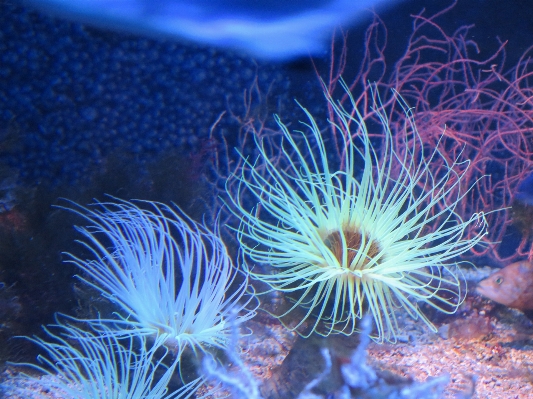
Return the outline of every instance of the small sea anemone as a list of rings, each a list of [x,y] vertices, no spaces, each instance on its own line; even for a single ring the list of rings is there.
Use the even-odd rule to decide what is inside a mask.
[[[70,399],[182,399],[192,396],[202,379],[192,381],[173,393],[168,393],[168,385],[177,365],[176,360],[168,367],[163,362],[167,357],[168,349],[161,349],[164,340],[160,337],[150,344],[145,336],[131,336],[124,340],[125,345],[104,325],[91,324],[91,330],[87,331],[69,324],[60,324],[54,327],[60,330],[60,335],[45,329],[49,336],[48,340],[35,337],[30,339],[46,351],[47,355],[39,355],[38,360],[42,365],[30,364],[22,364],[43,372],[48,378],[26,377],[36,382],[41,386]],[[156,355],[157,350],[164,352]]]
[[[227,318],[234,313],[238,324],[255,316],[255,311],[244,309],[252,297],[247,295],[248,279],[234,267],[225,246],[216,233],[186,217],[182,212],[165,205],[146,201],[138,201],[147,209],[142,209],[133,203],[117,200],[117,203],[98,203],[91,209],[79,206],[72,209],[90,222],[90,226],[77,228],[86,238],[80,242],[94,254],[95,260],[83,260],[71,254],[71,261],[89,275],[82,279],[120,307],[121,321],[109,320],[122,328],[115,334],[144,334],[162,337],[165,343],[179,358],[186,347],[203,351],[208,346],[225,347],[228,333]]]
[[[335,118],[329,121],[330,128],[342,137],[339,165],[344,165],[336,171],[329,150],[335,145],[324,137],[312,115],[303,107],[309,122],[304,123],[310,134],[298,131],[291,134],[286,126],[277,118],[283,136],[278,152],[273,151],[271,144],[255,136],[259,154],[254,162],[243,156],[244,166],[227,188],[233,213],[240,219],[239,240],[245,255],[252,261],[262,266],[249,267],[251,276],[270,287],[263,292],[280,291],[293,302],[288,309],[274,314],[288,327],[306,336],[315,331],[326,336],[334,332],[348,334],[357,331],[357,322],[367,312],[372,314],[375,326],[374,338],[378,341],[395,341],[398,328],[397,309],[405,309],[412,318],[420,318],[435,332],[435,327],[418,306],[419,300],[447,313],[453,313],[464,298],[461,274],[453,259],[477,245],[486,231],[486,221],[482,212],[464,220],[454,210],[465,194],[459,191],[468,165],[445,162],[446,170],[432,171],[432,162],[438,158],[446,159],[436,148],[427,153],[409,110],[398,96],[397,100],[404,110],[406,118],[404,130],[396,133],[405,135],[405,140],[395,140],[379,98],[375,92],[373,111],[379,118],[382,132],[375,132],[372,140],[363,118],[347,86],[343,84],[353,107],[349,112],[324,91]],[[473,238],[464,238],[465,229],[475,227]],[[267,273],[256,269],[270,267]],[[250,202],[258,203],[253,209]]]

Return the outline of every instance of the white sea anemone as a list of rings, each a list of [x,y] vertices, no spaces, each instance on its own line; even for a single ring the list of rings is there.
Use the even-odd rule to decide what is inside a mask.
[[[274,314],[288,327],[306,336],[315,331],[324,336],[334,332],[350,334],[357,330],[357,321],[367,312],[372,314],[375,326],[374,338],[378,341],[395,341],[398,328],[397,310],[404,308],[412,318],[421,318],[431,329],[436,329],[419,307],[418,302],[424,302],[444,312],[454,312],[464,298],[461,276],[453,260],[479,243],[486,230],[486,221],[482,212],[464,220],[454,210],[465,194],[459,191],[468,165],[448,164],[438,148],[428,151],[424,147],[409,109],[398,99],[405,112],[405,129],[395,133],[405,135],[405,140],[395,140],[385,113],[375,93],[373,110],[379,118],[382,132],[374,132],[372,141],[364,121],[348,88],[343,85],[351,101],[351,109],[347,110],[325,93],[334,115],[329,127],[343,138],[338,165],[344,165],[336,171],[327,148],[334,148],[331,139],[327,142],[311,114],[304,108],[309,122],[303,124],[309,133],[297,131],[291,134],[286,126],[277,118],[283,137],[278,152],[273,154],[271,145],[256,137],[259,156],[253,161],[243,157],[244,166],[227,188],[233,212],[241,221],[238,231],[242,249],[249,260],[263,266],[250,267],[251,276],[271,287],[265,292],[282,291],[293,302],[288,310]],[[438,158],[443,158],[445,169],[432,170],[432,162]],[[464,238],[466,228],[477,232],[470,238]],[[257,203],[253,210],[248,204]],[[404,143],[400,149],[395,143]]]
[[[161,349],[164,340],[160,337],[150,344],[145,336],[130,336],[122,342],[104,325],[91,324],[91,330],[86,331],[75,326],[67,324],[60,324],[54,328],[61,330],[60,334],[55,334],[45,328],[49,339],[28,338],[46,350],[46,355],[39,355],[38,360],[41,365],[33,364],[24,364],[44,373],[48,377],[26,377],[68,399],[180,399],[191,397],[202,379],[192,381],[173,393],[168,393],[167,387],[178,363],[173,361],[169,367],[162,362],[167,358],[168,349]],[[157,350],[164,352],[156,355]]]
[[[88,275],[82,279],[120,307],[121,322],[115,324],[123,328],[115,334],[144,334],[162,337],[164,342],[179,358],[186,347],[202,351],[209,346],[225,348],[228,333],[227,318],[232,314],[237,314],[236,322],[240,323],[254,316],[255,311],[244,309],[251,297],[246,294],[248,284],[246,276],[235,268],[225,246],[216,233],[186,217],[182,212],[165,205],[146,201],[134,203],[118,200],[114,203],[98,203],[90,209],[79,206],[72,209],[90,222],[90,226],[76,228],[86,237],[82,244],[92,252],[96,259],[84,260],[70,254],[72,261]]]

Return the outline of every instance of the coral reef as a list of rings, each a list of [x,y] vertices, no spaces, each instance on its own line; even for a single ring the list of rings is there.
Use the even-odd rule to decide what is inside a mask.
[[[472,15],[448,8],[438,13],[413,13],[411,33],[389,35],[378,16],[368,30],[362,45],[348,50],[348,33],[340,50],[333,40],[329,70],[320,69],[327,60],[313,59],[317,74],[324,77],[329,102],[317,101],[321,85],[300,65],[270,65],[227,52],[106,32],[49,18],[6,1],[0,5],[0,231],[2,246],[0,285],[0,336],[11,359],[28,364],[35,355],[18,344],[32,342],[43,352],[28,376],[16,379],[13,365],[2,374],[4,392],[11,399],[77,396],[82,386],[91,398],[118,391],[129,397],[188,397],[201,383],[200,395],[224,396],[225,390],[196,379],[205,375],[238,397],[281,399],[372,397],[407,398],[531,397],[532,324],[523,314],[479,297],[470,289],[493,269],[454,266],[460,260],[495,266],[533,256],[529,203],[523,192],[533,169],[530,48],[508,69],[507,42],[490,43],[490,54],[477,42],[479,31],[462,23]],[[71,206],[80,215],[49,208],[58,196],[84,204],[106,192],[125,198],[158,199],[158,203],[141,202]],[[262,306],[308,339],[284,328],[274,317],[247,309],[246,274],[256,276],[255,286],[264,293]],[[8,340],[12,335],[35,335],[35,325],[50,324],[51,310],[79,316],[28,340]],[[80,230],[86,247],[69,249],[71,224],[54,218],[64,214],[90,222]],[[293,132],[297,113],[283,103],[293,96],[305,102],[308,119],[301,132]],[[212,205],[234,170],[241,171],[227,185],[234,213]],[[236,241],[222,226],[235,228],[246,253],[243,271]],[[530,21],[517,17],[512,29],[527,38]],[[514,5],[487,0],[484,17],[492,5],[508,16]],[[58,264],[63,250],[77,255],[70,258],[76,266]],[[50,191],[51,186],[82,181],[82,185]],[[280,127],[275,127],[269,114],[281,110]],[[419,317],[438,329],[437,334],[409,316]],[[300,94],[285,91],[295,76]],[[442,25],[443,18],[452,11],[453,29]],[[73,284],[75,268],[88,284]],[[172,206],[160,205],[175,200],[188,217]],[[216,219],[222,228],[206,228]],[[106,390],[90,384],[105,381]],[[327,113],[330,120],[315,117]]]

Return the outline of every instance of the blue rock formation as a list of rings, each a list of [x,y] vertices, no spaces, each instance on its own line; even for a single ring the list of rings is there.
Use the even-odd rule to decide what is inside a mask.
[[[35,183],[77,182],[109,156],[124,152],[144,163],[167,149],[196,150],[207,136],[211,126],[228,106],[237,114],[244,112],[242,95],[257,77],[265,92],[284,93],[289,84],[278,66],[257,62],[230,52],[219,51],[211,48],[108,32],[86,27],[78,23],[62,21],[25,8],[3,2],[0,6],[0,162],[16,169],[19,178]],[[219,128],[230,130],[239,128],[230,118],[225,118]]]

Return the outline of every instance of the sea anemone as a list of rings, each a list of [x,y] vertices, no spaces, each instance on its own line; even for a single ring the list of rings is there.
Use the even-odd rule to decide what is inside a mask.
[[[70,399],[171,399],[191,397],[202,379],[192,381],[173,393],[168,393],[168,385],[177,365],[175,361],[168,367],[163,362],[167,357],[168,349],[161,349],[164,340],[160,337],[150,344],[145,336],[131,336],[124,340],[125,345],[104,325],[97,324],[90,324],[91,329],[87,331],[69,324],[60,324],[54,327],[60,330],[59,334],[52,333],[49,329],[45,329],[49,337],[48,340],[35,337],[30,339],[44,349],[48,354],[38,356],[39,364],[24,364],[42,372],[49,377],[25,377],[36,382],[41,386]]]
[[[248,270],[252,277],[267,285],[262,294],[274,291],[283,292],[292,303],[282,311],[272,311],[287,327],[307,337],[314,331],[325,336],[334,333],[351,334],[357,330],[357,323],[368,311],[373,317],[375,325],[373,339],[395,342],[399,326],[397,314],[400,308],[416,319],[420,318],[435,332],[435,327],[419,307],[420,301],[447,313],[453,313],[464,298],[463,278],[453,259],[477,245],[486,231],[486,221],[482,212],[463,220],[454,210],[465,194],[459,191],[469,165],[446,162],[438,147],[429,151],[424,147],[410,111],[395,92],[396,99],[405,112],[405,128],[395,133],[405,135],[404,140],[396,140],[378,95],[372,92],[373,112],[379,118],[381,132],[374,132],[371,138],[364,120],[347,86],[343,84],[351,104],[349,112],[325,90],[325,95],[335,119],[329,121],[331,131],[340,133],[340,159],[332,160],[335,136],[327,141],[310,112],[302,107],[309,121],[304,124],[310,134],[299,131],[293,133],[276,117],[283,136],[277,152],[273,151],[271,143],[255,136],[259,156],[253,161],[243,156],[243,168],[235,173],[235,180],[227,185],[231,210],[240,220],[238,235],[244,255],[256,265]],[[431,163],[438,158],[444,159],[445,170],[433,171]],[[472,238],[464,238],[466,228],[476,231]]]
[[[227,317],[237,313],[236,324],[255,316],[254,310],[245,309],[252,297],[246,294],[248,283],[246,276],[235,268],[225,246],[216,233],[188,218],[178,209],[152,202],[142,201],[134,203],[118,200],[114,203],[96,203],[92,209],[79,206],[71,208],[91,223],[88,227],[76,227],[86,237],[81,243],[92,252],[96,259],[84,260],[70,254],[70,260],[88,275],[81,279],[98,290],[106,297],[121,308],[119,312],[121,321],[107,320],[121,327],[115,334],[121,335],[138,334],[162,337],[164,344],[180,357],[185,348],[204,351],[208,346],[224,348],[227,340]],[[135,204],[144,205],[144,210]]]

